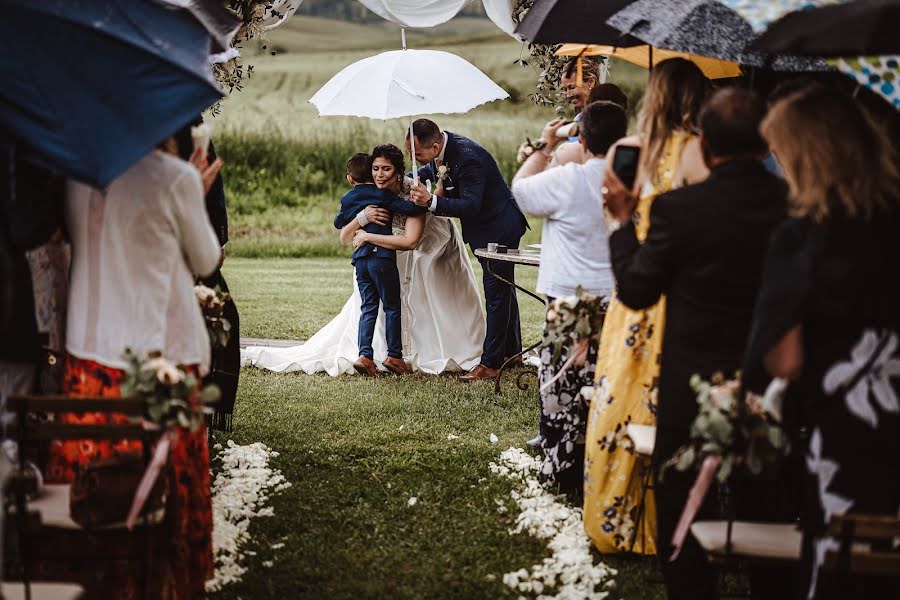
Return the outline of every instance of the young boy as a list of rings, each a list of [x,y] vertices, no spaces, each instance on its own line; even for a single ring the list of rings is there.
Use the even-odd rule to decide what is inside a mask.
[[[358,343],[360,355],[353,367],[362,375],[376,376],[380,373],[373,359],[372,343],[380,301],[384,308],[386,337],[388,357],[383,363],[385,368],[396,374],[409,374],[411,370],[402,357],[400,281],[395,251],[365,243],[352,254],[351,263],[355,267],[357,282],[361,297],[361,311],[359,325]],[[335,228],[341,229],[354,219],[367,206],[375,206],[404,215],[423,214],[424,209],[400,198],[389,191],[377,188],[372,180],[369,156],[363,153],[356,153],[347,160],[347,180],[353,186],[341,199],[341,209],[334,221]],[[370,222],[362,228],[369,233],[392,235],[390,218],[385,226]]]

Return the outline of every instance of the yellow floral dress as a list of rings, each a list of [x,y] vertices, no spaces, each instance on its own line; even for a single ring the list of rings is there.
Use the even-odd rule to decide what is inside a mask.
[[[648,310],[633,311],[620,302],[613,294],[602,330],[595,380],[596,385],[588,416],[586,444],[583,525],[600,552],[632,551],[643,554],[656,554],[655,504],[652,489],[642,490],[647,461],[636,454],[626,432],[628,423],[656,425],[657,387],[665,310],[665,297]],[[656,183],[645,183],[635,211],[636,235],[643,242],[648,232],[650,211],[654,199],[672,188],[682,152],[692,135],[684,132],[676,132],[669,139],[658,167]],[[642,494],[645,506],[640,510]]]

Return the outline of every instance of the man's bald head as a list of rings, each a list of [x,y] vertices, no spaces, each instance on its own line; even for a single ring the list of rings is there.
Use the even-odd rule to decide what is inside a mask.
[[[763,100],[754,92],[738,88],[731,87],[722,89],[713,94],[701,112],[700,125],[706,153],[716,158],[726,158],[740,156],[754,156],[763,157],[769,150],[759,131],[759,126],[766,112],[766,106]]]

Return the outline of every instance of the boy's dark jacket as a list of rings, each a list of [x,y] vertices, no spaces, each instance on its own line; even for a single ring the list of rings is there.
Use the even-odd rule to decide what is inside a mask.
[[[341,229],[353,220],[359,212],[367,206],[374,205],[394,213],[405,215],[416,215],[423,214],[426,209],[418,206],[410,201],[404,200],[387,190],[379,189],[372,183],[356,185],[343,195],[341,199],[341,209],[334,221],[335,228]],[[354,264],[358,258],[374,255],[379,258],[386,258],[395,259],[396,255],[394,250],[377,247],[372,244],[367,243],[354,251],[350,262]],[[364,230],[369,233],[385,235],[392,235],[391,219],[383,227],[372,222],[365,226]]]

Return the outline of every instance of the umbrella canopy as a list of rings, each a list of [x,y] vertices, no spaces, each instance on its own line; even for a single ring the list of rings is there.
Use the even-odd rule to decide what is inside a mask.
[[[161,4],[186,10],[191,13],[196,20],[202,24],[209,34],[212,40],[211,53],[216,54],[222,53],[231,48],[233,39],[242,24],[216,0],[155,0]]]
[[[895,109],[900,109],[900,55],[888,56],[862,57],[835,60],[833,64],[842,72],[848,75],[858,83],[867,87],[887,100]]]
[[[802,11],[822,6],[844,3],[849,0],[768,0],[764,1],[756,0],[718,0],[735,11],[749,23],[756,34],[768,29],[769,25],[788,13],[796,11]]]
[[[517,28],[515,32],[535,44],[562,44],[566,43],[607,44],[624,47],[642,44],[642,42],[606,24],[607,19],[631,3],[633,0],[536,0]]]
[[[358,0],[367,8],[385,19],[406,27],[432,27],[452,19],[469,0]]]
[[[717,0],[637,0],[610,18],[607,23],[619,30],[630,34],[655,47],[715,58],[749,66],[766,66],[774,70],[791,71],[813,71],[830,70],[829,66],[820,59],[777,56],[769,60],[763,55],[746,53],[744,49],[753,37],[752,27],[743,17]]]
[[[739,65],[735,63],[701,56],[657,48],[647,45],[622,48],[604,45],[565,44],[555,54],[562,56],[594,56],[601,55],[620,59],[645,68],[650,68],[662,61],[672,58],[683,58],[692,62],[698,66],[707,78],[713,79],[737,77],[741,73]]]
[[[458,56],[442,51],[409,49],[385,52],[351,64],[333,77],[309,100],[318,110],[320,116],[358,116],[382,120],[428,114],[464,113],[481,104],[510,97],[507,93],[477,68]]]
[[[850,3],[791,13],[773,25],[750,45],[751,49],[763,52],[771,52],[833,57],[832,56],[888,55],[900,53],[900,3],[895,0],[857,0]]]
[[[209,65],[211,39],[203,25],[184,10],[175,10],[149,0],[61,0],[38,2],[31,0],[4,0],[4,17],[0,22],[0,103],[0,126],[25,142],[36,160],[55,170],[95,186],[105,186],[156,145],[191,120],[221,96]]]

